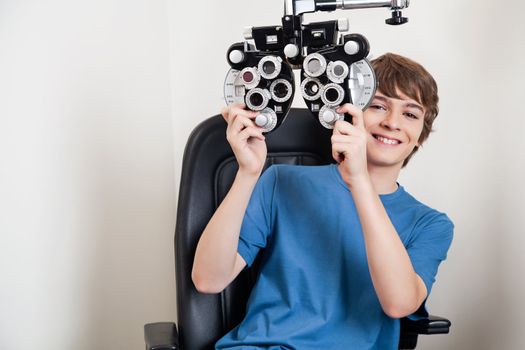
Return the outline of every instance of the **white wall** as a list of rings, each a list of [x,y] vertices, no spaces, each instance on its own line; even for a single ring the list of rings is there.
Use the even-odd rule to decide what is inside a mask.
[[[167,2],[163,0],[17,1],[1,0],[0,5],[0,219],[0,349],[143,349],[143,323],[175,318],[173,247],[175,189],[169,71],[169,52]]]
[[[30,1],[0,0],[0,263],[0,348],[27,349],[38,346],[44,349],[142,349],[142,324],[153,321],[175,320],[173,249],[174,214],[184,146],[192,128],[222,108],[222,83],[228,69],[224,54],[231,43],[242,40],[243,26],[279,24],[282,13],[282,0],[205,1],[153,0]],[[521,247],[525,246],[522,199],[525,195],[522,180],[525,176],[523,129],[522,82],[525,77],[521,56],[525,54],[522,14],[525,6],[518,0],[501,3],[462,0],[433,2],[413,0],[406,14],[411,21],[403,27],[385,26],[386,10],[378,9],[305,16],[307,21],[349,16],[352,31],[366,35],[376,56],[390,50],[419,60],[436,78],[440,87],[441,112],[429,141],[402,174],[400,182],[418,198],[449,214],[456,224],[456,236],[447,261],[443,264],[429,304],[431,312],[449,317],[453,322],[451,335],[420,337],[420,349],[522,349],[525,345],[519,326],[525,303],[521,297],[525,292],[521,270],[525,263]]]

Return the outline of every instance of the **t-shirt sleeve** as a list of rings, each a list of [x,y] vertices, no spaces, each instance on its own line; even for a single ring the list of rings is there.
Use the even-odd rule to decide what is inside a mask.
[[[248,266],[245,267],[251,267],[260,249],[266,247],[268,238],[272,231],[273,203],[275,190],[277,179],[277,167],[274,165],[268,168],[261,176],[255,186],[249,201],[243,220],[240,231],[240,235],[238,245],[238,252],[243,258]]]
[[[417,274],[422,278],[427,290],[427,299],[435,280],[440,263],[446,259],[448,250],[451,244],[453,237],[454,225],[447,215],[442,213],[433,213],[430,218],[424,220],[415,226],[417,231],[414,237],[409,243],[407,247],[407,251],[414,269]],[[408,317],[415,320],[423,317],[427,317],[428,313],[426,309],[426,299],[417,311]]]

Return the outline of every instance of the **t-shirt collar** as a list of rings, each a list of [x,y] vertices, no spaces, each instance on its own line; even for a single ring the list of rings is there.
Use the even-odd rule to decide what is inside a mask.
[[[397,182],[395,183],[399,186],[398,187],[394,192],[386,194],[379,194],[380,199],[383,200],[389,200],[394,199],[401,195],[404,191],[404,187]],[[346,190],[350,191],[348,187],[344,181],[338,169],[337,164],[333,163],[329,165],[329,166],[333,175],[336,179],[336,181],[340,183]]]

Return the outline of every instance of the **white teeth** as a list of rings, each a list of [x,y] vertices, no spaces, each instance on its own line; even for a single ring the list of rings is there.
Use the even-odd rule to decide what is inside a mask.
[[[382,142],[386,144],[390,144],[392,145],[400,143],[398,142],[400,141],[388,139],[380,136],[376,136],[376,140],[377,139]]]

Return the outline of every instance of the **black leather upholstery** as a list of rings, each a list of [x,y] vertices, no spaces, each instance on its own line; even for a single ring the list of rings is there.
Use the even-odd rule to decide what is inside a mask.
[[[180,186],[175,237],[178,320],[178,347],[165,347],[171,349],[193,350],[212,350],[215,342],[241,321],[245,312],[245,306],[259,268],[259,258],[251,268],[244,270],[222,293],[213,295],[198,293],[191,279],[191,273],[196,246],[204,228],[231,186],[238,167],[232,151],[225,137],[226,124],[221,116],[214,116],[204,121],[194,129],[185,148]],[[275,163],[314,165],[333,162],[331,155],[331,131],[322,127],[306,109],[292,109],[283,125],[274,132],[266,136],[268,156],[265,168]],[[146,324],[146,337],[153,339],[157,330],[162,333],[162,329]]]

